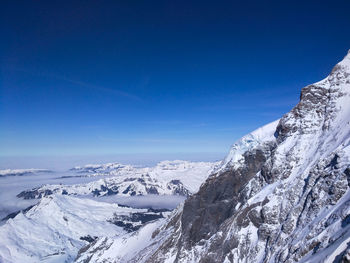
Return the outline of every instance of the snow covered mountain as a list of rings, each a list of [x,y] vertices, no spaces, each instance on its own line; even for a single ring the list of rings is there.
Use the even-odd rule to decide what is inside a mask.
[[[92,176],[103,175],[108,177],[85,184],[69,185],[46,185],[30,190],[19,193],[18,197],[27,199],[40,198],[56,193],[68,195],[85,195],[104,196],[108,195],[131,196],[154,194],[157,195],[178,195],[187,196],[198,191],[200,186],[218,164],[209,162],[196,162],[178,161],[163,161],[152,167],[139,168],[128,165],[123,165],[116,163],[100,165],[89,165],[82,167],[76,167],[72,169]]]
[[[135,169],[136,168],[130,165],[125,165],[118,163],[109,163],[105,164],[90,164],[83,166],[77,166],[69,170],[84,174],[87,176],[102,176],[117,175],[121,175],[125,173],[134,171]]]
[[[329,76],[323,80],[302,89],[299,103],[278,121],[267,125],[244,137],[233,145],[229,155],[200,188],[198,192],[190,197],[173,214],[160,225],[154,224],[141,229],[131,235],[124,241],[119,238],[104,237],[88,247],[85,252],[79,255],[76,262],[277,262],[350,262],[350,88],[350,51],[345,58],[335,66]]]
[[[84,252],[81,248],[89,244],[93,244],[102,238],[115,238],[119,236],[125,238],[150,222],[152,227],[157,220],[156,226],[171,213],[166,209],[138,209],[107,202],[104,198],[97,198],[92,199],[92,195],[99,197],[110,195],[129,197],[135,195],[178,195],[187,196],[195,192],[208,176],[218,163],[175,161],[164,161],[153,167],[140,168],[118,164],[89,165],[75,168],[79,173],[105,177],[89,183],[73,185],[47,185],[31,190],[22,192],[17,196],[29,199],[35,198],[40,199],[39,203],[28,208],[8,215],[3,221],[7,221],[0,228],[0,262],[73,262],[76,257]]]
[[[279,120],[263,126],[235,142],[228,155],[220,164],[206,163],[193,163],[181,161],[163,162],[152,168],[139,168],[118,164],[92,165],[72,168],[80,173],[91,176],[104,176],[104,178],[88,183],[76,185],[47,185],[18,194],[23,198],[42,198],[38,204],[16,215],[0,227],[0,262],[126,262],[289,262],[350,262],[350,55],[350,51],[343,61],[337,64],[327,78],[302,89],[299,103]],[[116,195],[123,196],[144,195],[149,194],[173,194],[189,196],[173,213],[126,207],[83,198],[92,195],[99,196]]]
[[[92,242],[99,237],[114,237],[128,233],[132,230],[137,229],[144,223],[163,217],[162,212],[152,211],[148,209],[138,209],[118,206],[117,204],[111,204],[61,195],[54,195],[44,198],[37,204],[24,213],[20,213],[13,219],[9,219],[6,224],[0,227],[0,262],[4,263],[11,262],[72,262],[76,256],[80,248]]]

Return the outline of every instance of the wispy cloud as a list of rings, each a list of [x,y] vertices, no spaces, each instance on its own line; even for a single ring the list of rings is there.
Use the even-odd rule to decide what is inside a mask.
[[[30,70],[22,68],[12,67],[7,67],[3,69],[5,69],[11,71],[22,72],[27,73],[33,75],[52,78],[55,79],[62,81],[81,87],[109,93],[118,96],[123,97],[140,102],[145,101],[140,97],[138,96],[120,89],[108,88],[101,86],[92,84],[82,81],[70,78],[68,78],[62,75],[46,72],[34,70]]]
[[[130,142],[137,143],[166,143],[175,144],[182,143],[180,144],[186,143],[184,144],[195,143],[207,143],[207,140],[202,140],[184,139],[180,139],[160,138],[152,138],[148,137],[142,138],[129,138],[131,137],[125,138],[108,137],[102,136],[98,136],[98,139],[102,141],[115,142],[127,142],[132,143]]]
[[[171,126],[184,126],[197,128],[200,127],[206,127],[212,125],[209,123],[205,122],[201,122],[197,123],[192,121],[176,120],[153,120],[151,121],[146,122],[144,123],[148,125],[152,125]]]
[[[200,111],[214,111],[231,110],[242,111],[249,110],[255,107],[255,105],[250,106],[236,105],[232,105],[223,104],[219,105],[207,105],[200,107],[195,108]]]
[[[63,80],[72,84],[87,88],[96,90],[101,91],[107,92],[115,95],[124,97],[141,102],[143,99],[133,94],[117,89],[105,88],[105,87],[93,85],[85,82],[74,80],[63,77],[60,79]]]

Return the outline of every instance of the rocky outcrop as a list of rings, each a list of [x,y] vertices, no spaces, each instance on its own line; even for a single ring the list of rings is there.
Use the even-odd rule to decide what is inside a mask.
[[[165,258],[172,258],[172,262],[292,262],[308,261],[317,262],[330,261],[347,262],[350,239],[350,113],[350,54],[341,62],[336,65],[329,76],[325,79],[302,89],[299,103],[288,113],[281,118],[274,132],[274,137],[266,136],[261,141],[255,140],[256,136],[246,136],[242,138],[243,144],[238,142],[224,162],[225,167],[214,174],[202,185],[198,193],[189,198],[184,205],[177,223],[173,223],[173,230],[164,243],[145,262],[163,262]],[[239,145],[249,145],[244,153],[238,152],[243,148]]]
[[[350,254],[350,86],[350,53],[340,63],[336,65],[328,77],[323,80],[302,89],[299,103],[288,113],[276,122],[271,123],[247,135],[233,145],[229,154],[222,163],[200,188],[198,192],[190,197],[163,224],[146,236],[142,228],[134,234],[135,239],[145,238],[148,242],[139,244],[132,257],[120,248],[128,249],[121,239],[107,239],[108,249],[102,241],[92,246],[86,254],[81,256],[78,262],[123,262],[198,262],[202,263],[233,262],[347,262]],[[99,250],[98,257],[92,251]]]
[[[224,221],[234,215],[236,211],[235,207],[239,202],[243,202],[245,197],[242,193],[246,185],[256,174],[262,167],[265,162],[267,157],[270,156],[275,146],[271,144],[244,154],[244,164],[239,168],[235,170],[229,170],[224,172],[217,177],[214,176],[207,180],[198,193],[191,197],[185,202],[182,218],[182,232],[184,233],[182,237],[182,243],[190,245],[208,237],[217,232]]]

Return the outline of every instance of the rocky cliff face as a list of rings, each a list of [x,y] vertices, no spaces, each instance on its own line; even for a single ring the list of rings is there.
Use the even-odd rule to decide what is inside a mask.
[[[343,61],[337,64],[327,78],[302,89],[299,103],[278,121],[269,124],[245,136],[233,145],[229,154],[222,163],[200,188],[198,192],[187,199],[183,206],[179,207],[165,223],[150,233],[145,244],[138,244],[138,248],[133,250],[131,255],[119,239],[108,239],[109,248],[96,245],[79,258],[78,262],[88,262],[92,258],[97,262],[251,262],[350,262],[350,72],[350,52]],[[144,236],[145,230],[133,234],[135,238]],[[94,256],[94,251],[98,251],[98,257]],[[116,249],[122,245],[123,251]]]
[[[241,145],[242,141],[235,144],[230,154],[230,159],[223,162],[224,167],[209,178],[199,191],[185,202],[179,222],[172,226],[173,232],[164,243],[163,247],[155,251],[149,262],[162,262],[167,258],[172,258],[174,262],[289,262],[310,261],[315,262],[341,260],[345,262],[350,255],[348,250],[350,238],[350,60],[349,53],[343,61],[336,65],[329,76],[325,79],[302,89],[299,103],[288,113],[279,120],[273,136],[267,133],[260,141],[254,140],[254,134],[244,153],[239,152],[237,157],[237,145]],[[247,136],[242,139],[246,143]]]
[[[336,65],[328,77],[323,80],[302,89],[299,103],[278,121],[267,125],[245,136],[233,145],[229,155],[201,187],[196,195],[191,196],[161,227],[154,231],[147,244],[134,251],[132,257],[126,256],[126,252],[108,249],[99,252],[101,262],[113,262],[117,258],[119,262],[226,262],[349,262],[350,256],[350,71],[350,53],[340,63]],[[108,240],[112,244],[119,241]],[[95,247],[90,251],[95,251],[99,247]]]

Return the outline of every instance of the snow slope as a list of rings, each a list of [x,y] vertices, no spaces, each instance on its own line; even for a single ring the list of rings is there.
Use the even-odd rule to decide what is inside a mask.
[[[138,248],[134,257],[121,262],[296,262],[346,262],[350,257],[350,66],[350,52],[346,57],[334,67],[329,76],[323,80],[302,89],[299,103],[278,121],[270,124],[244,137],[232,146],[230,153],[213,175],[201,186],[198,192],[187,199],[183,205]],[[111,249],[102,250],[99,256],[107,262],[114,262],[113,257],[104,257],[108,254],[120,255],[114,245],[119,243],[118,239],[107,238]],[[99,249],[98,243],[88,250]]]
[[[118,164],[89,165],[82,167],[75,167],[73,170],[85,175],[95,176],[102,175],[106,177],[88,183],[68,185],[47,185],[31,190],[21,192],[19,196],[27,199],[36,198],[40,199],[39,203],[30,208],[23,210],[17,214],[13,213],[4,225],[0,226],[0,262],[73,262],[82,247],[96,242],[100,244],[106,238],[115,238],[120,237],[124,244],[132,244],[124,241],[141,227],[145,225],[148,226],[143,230],[139,230],[143,233],[159,223],[169,212],[159,211],[152,209],[139,209],[121,206],[114,203],[106,203],[106,198],[100,198],[93,200],[86,198],[92,195],[101,196],[114,195],[122,197],[129,197],[135,195],[146,195],[151,194],[153,199],[155,194],[162,195],[181,195],[186,196],[198,189],[200,185],[207,177],[217,163],[213,163],[178,161],[164,161],[153,167],[140,168]],[[122,257],[131,257],[133,253]],[[156,223],[148,223],[157,220]],[[141,238],[138,242],[143,242]]]
[[[121,263],[142,262],[152,255],[161,245],[174,228],[168,229],[165,227],[172,221],[180,215],[179,211],[181,211],[182,205],[180,204],[177,210],[174,211],[172,215],[154,222],[146,225],[139,230],[123,236],[117,236],[110,238],[107,237],[101,238],[95,243],[93,243],[85,247],[83,252],[79,254],[75,261],[79,263],[90,262],[100,263],[105,262],[117,262]],[[171,261],[171,258],[167,259]]]
[[[130,217],[134,214],[147,213],[148,209],[137,209],[125,207],[121,207],[116,204],[111,204],[62,195],[53,195],[43,198],[39,203],[24,214],[20,213],[13,219],[9,219],[6,224],[0,227],[0,262],[72,262],[76,256],[80,248],[98,237],[114,237],[128,233],[123,227],[112,223],[116,214],[125,217],[125,220]]]
[[[350,52],[343,61],[337,64],[327,78],[302,89],[299,103],[278,121],[269,124],[247,135],[233,145],[229,154],[219,167],[212,165],[191,166],[188,162],[163,162],[152,168],[138,168],[129,172],[118,173],[125,168],[117,166],[116,176],[88,184],[72,186],[46,186],[21,195],[25,198],[35,198],[49,195],[24,215],[20,214],[0,228],[0,239],[6,241],[0,247],[1,261],[15,261],[20,258],[28,261],[43,260],[49,262],[60,260],[72,261],[77,254],[76,262],[219,262],[346,262],[350,256]],[[144,218],[157,218],[149,211],[126,211],[116,205],[106,204],[69,196],[76,194],[116,195],[169,194],[189,194],[191,188],[194,193],[169,216],[139,227]],[[111,168],[107,166],[76,168],[100,173]],[[82,248],[81,235],[85,235],[86,246]],[[209,172],[215,173],[208,177]]]
[[[244,136],[232,145],[229,153],[218,167],[214,174],[217,174],[226,170],[231,169],[237,167],[242,163],[244,159],[243,155],[244,153],[253,149],[259,145],[265,142],[270,141],[275,139],[274,137],[275,133],[279,120],[270,123]]]

